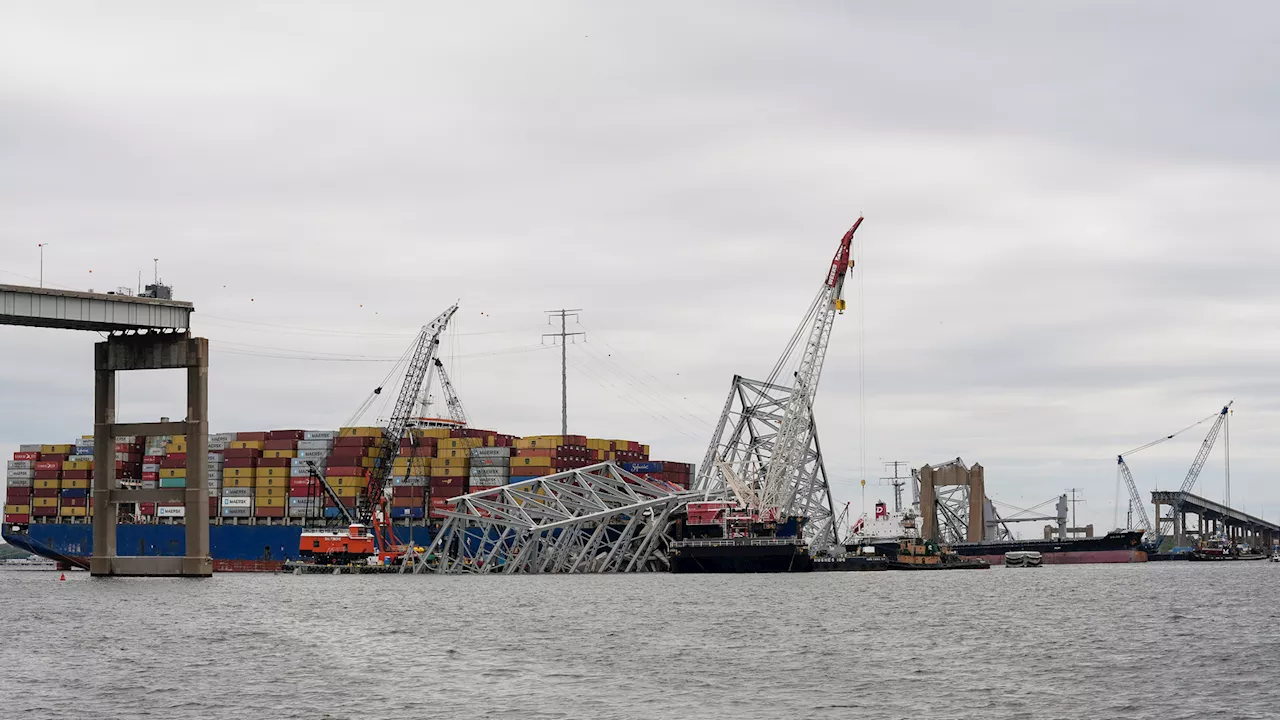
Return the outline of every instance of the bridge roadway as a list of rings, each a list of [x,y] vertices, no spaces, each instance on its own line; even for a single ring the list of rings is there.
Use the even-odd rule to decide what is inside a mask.
[[[206,478],[207,454],[208,341],[190,336],[190,320],[195,307],[187,302],[119,294],[84,292],[0,284],[0,324],[108,333],[107,340],[95,344],[94,462],[91,509],[94,543],[89,572],[96,576],[114,575],[207,577],[213,572],[209,549],[207,484],[201,481],[179,488],[123,489],[116,481],[116,437],[185,434],[188,439],[186,478]],[[185,508],[186,547],[184,557],[119,557],[116,544],[117,503],[182,502]],[[187,371],[187,416],[182,422],[117,423],[116,376],[118,371],[179,369]]]
[[[1182,501],[1181,511],[1174,519],[1174,536],[1176,545],[1186,545],[1188,539],[1221,532],[1234,540],[1257,547],[1272,548],[1280,537],[1280,525],[1276,524],[1193,494],[1174,491],[1152,491],[1152,500],[1155,505],[1156,517],[1161,518],[1161,506],[1175,507]],[[1194,529],[1187,526],[1187,517],[1190,513],[1197,516],[1198,524]]]

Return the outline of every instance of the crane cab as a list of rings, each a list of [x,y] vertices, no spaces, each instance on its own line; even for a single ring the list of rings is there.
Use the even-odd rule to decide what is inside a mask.
[[[350,524],[346,532],[330,531],[305,532],[300,535],[299,555],[301,559],[319,564],[344,564],[356,562],[367,562],[369,557],[376,555],[375,538],[362,523]]]

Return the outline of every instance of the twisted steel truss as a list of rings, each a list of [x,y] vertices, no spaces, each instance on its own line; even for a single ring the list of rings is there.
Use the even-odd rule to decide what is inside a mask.
[[[412,564],[413,573],[558,573],[625,572],[668,569],[668,551],[673,515],[683,511],[686,502],[703,494],[633,475],[610,461],[539,478],[471,493],[449,500],[454,508],[443,513],[447,518],[421,560]]]
[[[764,487],[774,451],[775,440],[784,420],[788,403],[792,400],[792,388],[735,376],[713,440],[699,469],[694,489],[711,494],[727,493],[726,481],[718,463],[724,462],[742,482],[759,494]],[[779,497],[778,505],[781,515],[806,516],[805,537],[811,548],[818,550],[837,542],[834,508],[811,407],[804,405],[804,413],[807,425],[807,448],[799,457],[787,479],[787,492]]]

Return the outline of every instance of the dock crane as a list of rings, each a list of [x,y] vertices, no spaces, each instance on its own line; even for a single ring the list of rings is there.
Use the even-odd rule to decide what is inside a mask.
[[[1212,419],[1216,419],[1200,448],[1182,484],[1179,498],[1183,498],[1195,484],[1204,465],[1228,416],[1229,410],[1234,401],[1231,401],[1219,411],[1206,417],[1182,429],[1117,456],[1117,471],[1120,479],[1124,481],[1129,492],[1131,509],[1137,511],[1139,524],[1144,533],[1144,541],[1149,547],[1158,548],[1165,535],[1165,527],[1170,526],[1181,510],[1181,500],[1168,518],[1157,518],[1153,523],[1146,511],[1146,504],[1139,492],[1125,458],[1143,450],[1156,446]]]

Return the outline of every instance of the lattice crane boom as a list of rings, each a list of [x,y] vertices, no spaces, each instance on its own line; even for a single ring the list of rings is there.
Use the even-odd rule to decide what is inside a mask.
[[[359,497],[356,518],[366,525],[373,519],[374,512],[382,506],[384,489],[392,470],[393,461],[397,455],[428,370],[432,365],[441,335],[449,321],[457,311],[458,305],[454,304],[421,329],[408,362],[408,367],[395,406],[384,430],[385,442],[374,467],[370,471],[364,493]]]
[[[1152,524],[1146,510],[1146,506],[1137,488],[1133,477],[1123,456],[1117,456],[1118,471],[1126,482],[1130,496],[1130,506],[1136,509],[1140,525],[1144,532],[1144,537],[1151,538],[1157,534],[1156,528]]]
[[[447,408],[450,419],[463,425],[467,424],[467,417],[462,402],[445,370],[443,365],[439,358],[434,358],[435,369],[439,376],[442,389],[445,394]]]
[[[796,490],[794,478],[801,470],[812,440],[811,412],[816,394],[835,315],[845,307],[843,292],[845,276],[852,270],[851,245],[853,236],[863,220],[860,216],[841,240],[826,277],[805,321],[808,327],[799,364],[792,381],[792,391],[784,407],[784,414],[763,481],[760,495],[762,519],[776,518],[787,511]],[[790,353],[790,347],[775,368],[775,375]]]
[[[1173,506],[1170,518],[1160,518],[1158,531],[1160,539],[1165,535],[1164,528],[1166,524],[1172,525],[1182,508],[1186,494],[1193,488],[1213,448],[1227,418],[1230,408],[1234,401],[1232,400],[1220,411],[1208,434],[1202,444],[1183,482],[1178,495],[1178,502]]]

